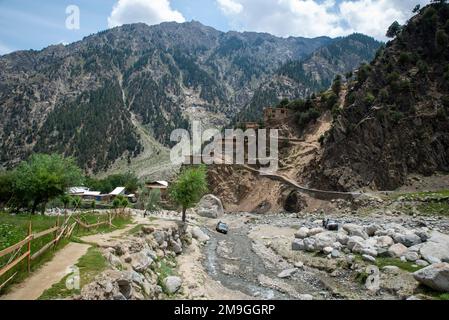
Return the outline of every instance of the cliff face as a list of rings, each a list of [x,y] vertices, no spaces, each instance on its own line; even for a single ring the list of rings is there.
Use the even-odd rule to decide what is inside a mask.
[[[366,187],[383,190],[394,189],[402,185],[409,173],[429,175],[438,171],[449,171],[449,4],[432,4],[422,9],[415,17],[411,19],[394,40],[388,43],[371,64],[361,66],[354,81],[350,82],[350,89],[346,97],[346,103],[340,114],[334,118],[334,123],[325,141],[322,154],[309,168],[307,176],[311,184],[317,187],[341,190],[348,190]]]
[[[338,75],[343,75],[354,70],[362,63],[370,62],[374,58],[377,51],[381,46],[381,43],[370,37],[360,34],[353,34],[346,37],[338,38],[318,49],[303,59],[295,61],[289,61],[283,65],[266,81],[261,84],[248,104],[242,110],[237,117],[237,121],[257,121],[262,117],[263,111],[267,106],[278,104],[283,99],[302,99],[307,97],[314,93],[328,89],[334,79]]]

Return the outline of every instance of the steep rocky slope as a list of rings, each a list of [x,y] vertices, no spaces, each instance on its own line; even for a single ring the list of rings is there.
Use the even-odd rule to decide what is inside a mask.
[[[322,156],[311,168],[313,172],[309,177],[310,182],[316,186],[341,190],[348,190],[366,187],[373,189],[394,189],[402,185],[409,174],[414,173],[429,175],[439,171],[449,171],[449,4],[432,4],[422,9],[385,48],[370,65],[364,65],[359,69],[356,80],[352,83],[346,99],[346,104],[340,115],[334,121],[333,127],[326,139]]]
[[[264,82],[256,91],[249,104],[244,107],[237,117],[237,121],[256,121],[262,117],[263,109],[270,105],[274,105],[283,99],[294,99],[305,98],[316,92],[329,88],[332,82],[337,75],[343,75],[354,70],[363,62],[370,62],[381,45],[381,43],[370,37],[360,34],[353,34],[347,37],[338,38],[318,49],[302,60],[289,61],[280,67],[268,81]]]

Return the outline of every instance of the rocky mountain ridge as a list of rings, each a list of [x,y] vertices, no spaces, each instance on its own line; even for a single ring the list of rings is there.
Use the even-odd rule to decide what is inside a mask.
[[[279,38],[266,34],[246,32],[221,32],[196,22],[182,23],[164,23],[154,26],[142,24],[127,25],[104,31],[67,46],[51,46],[41,51],[21,51],[0,57],[0,114],[3,120],[0,126],[0,166],[12,167],[33,152],[56,152],[77,157],[79,164],[87,171],[98,172],[108,169],[118,159],[126,159],[130,164],[144,149],[139,132],[134,125],[137,120],[160,144],[169,145],[170,132],[176,128],[187,128],[189,120],[199,116],[208,125],[223,126],[249,102],[260,85],[269,80],[274,72],[287,62],[300,60],[336,40],[325,37],[312,39],[300,38]]]

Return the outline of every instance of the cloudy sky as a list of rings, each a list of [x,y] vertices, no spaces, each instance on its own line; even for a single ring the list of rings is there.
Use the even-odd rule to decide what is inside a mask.
[[[295,36],[314,37],[324,35],[334,37],[360,32],[384,41],[385,31],[392,22],[396,20],[403,23],[412,15],[411,10],[418,4],[425,5],[431,0],[40,0],[0,0],[0,55],[21,49],[41,49],[51,44],[68,43],[79,40],[84,36],[127,23],[144,22],[150,25],[168,21],[181,22],[195,20],[223,31],[229,30],[267,32],[282,37]],[[72,7],[79,8],[79,29],[76,24],[76,12]]]

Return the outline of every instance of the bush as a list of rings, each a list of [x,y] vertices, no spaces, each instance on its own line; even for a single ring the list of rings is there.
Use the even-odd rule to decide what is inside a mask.
[[[321,114],[320,113],[317,109],[313,108],[311,108],[311,109],[305,112],[299,114],[298,121],[299,126],[303,128],[304,127],[310,123],[312,121],[314,121],[319,118]]]
[[[381,89],[379,93],[379,97],[378,95],[380,101],[383,102],[388,102],[389,100],[389,94],[388,90],[384,88],[385,89]]]
[[[361,83],[365,82],[368,78],[372,70],[370,66],[366,64],[363,64],[360,68],[357,73],[357,80]]]
[[[428,64],[424,61],[423,60],[419,60],[417,64],[417,66],[419,70],[420,73],[424,73],[424,74],[428,72],[429,68]]]
[[[401,112],[393,110],[391,111],[390,112],[390,117],[393,122],[393,123],[397,124],[404,116]]]
[[[326,107],[329,111],[330,110],[337,104],[338,100],[338,96],[333,92],[327,97],[326,103]]]
[[[405,52],[402,52],[399,57],[398,62],[400,65],[404,66],[410,63],[412,59],[410,54]]]
[[[439,29],[436,33],[435,39],[436,43],[436,46],[437,50],[442,51],[446,48],[449,43],[449,37],[443,29]]]
[[[370,92],[368,92],[365,96],[363,100],[363,101],[366,106],[370,106],[374,103],[375,99],[375,96]]]

